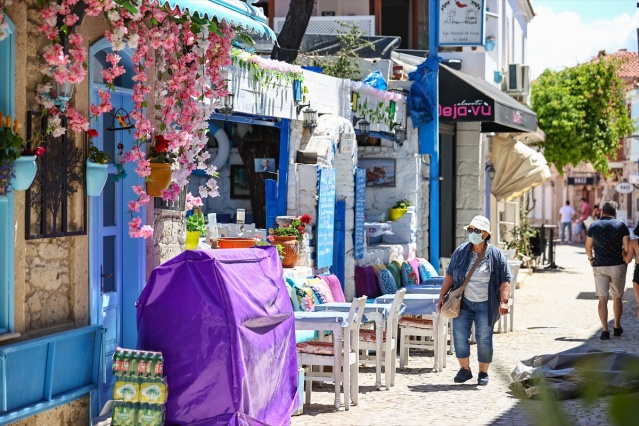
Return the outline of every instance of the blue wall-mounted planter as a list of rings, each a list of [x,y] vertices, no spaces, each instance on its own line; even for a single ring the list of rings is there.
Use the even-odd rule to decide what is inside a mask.
[[[494,50],[496,43],[494,39],[488,38],[485,41],[485,50],[490,52]]]
[[[501,83],[503,79],[503,75],[501,71],[497,70],[494,70],[494,81],[496,84],[500,84]]]
[[[86,187],[87,195],[96,197],[101,195],[103,189],[107,179],[108,175],[108,164],[100,164],[92,162],[87,159],[86,178]]]
[[[22,156],[15,160],[14,167],[15,176],[12,180],[12,186],[13,190],[27,190],[30,186],[34,179],[37,171],[37,166],[35,162],[37,156]]]

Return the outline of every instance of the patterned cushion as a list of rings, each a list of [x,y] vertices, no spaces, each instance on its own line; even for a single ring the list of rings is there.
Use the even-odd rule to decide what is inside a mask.
[[[418,268],[420,279],[422,282],[427,280],[431,277],[430,276],[426,268],[423,264],[420,263]]]
[[[384,268],[379,270],[378,281],[380,290],[383,295],[390,294],[395,294],[397,290],[397,284],[396,284],[392,274],[388,269]]]
[[[316,305],[317,304],[322,304],[327,303],[326,298],[325,300],[325,295],[323,294],[322,293],[317,285],[317,284],[322,281],[318,278],[307,278],[306,280],[306,284],[304,284],[312,290]]]
[[[367,329],[360,329],[360,341],[369,342],[376,342],[376,332],[375,330]],[[383,340],[385,343],[386,339],[385,333],[383,333]]]
[[[403,262],[401,270],[402,284],[403,286],[416,285],[417,283],[417,274],[412,268],[408,262]]]
[[[417,259],[420,263],[420,264],[424,266],[428,274],[428,278],[432,277],[439,276],[438,272],[426,259],[422,258],[417,258]]]
[[[420,263],[418,259],[414,258],[408,261],[408,262],[416,276],[416,284],[420,284],[421,281],[419,271],[419,267]]]
[[[311,342],[297,343],[296,346],[298,352],[319,355],[334,355],[334,346],[332,342],[309,341]]]
[[[321,303],[328,303],[335,302],[334,298],[328,285],[324,281],[319,278],[315,278],[313,279],[307,279],[307,283],[312,289],[314,293],[318,298]]]
[[[367,266],[368,267],[355,266],[355,283],[357,298],[366,295],[369,300],[380,296],[380,290],[377,281],[377,276],[373,267]]]
[[[433,329],[433,321],[431,320],[418,318],[408,317],[404,317],[399,320],[399,327],[410,327],[426,329]]]
[[[316,304],[316,300],[311,287],[305,285],[301,287],[295,287],[296,294],[299,300],[299,304],[302,311],[308,312],[312,310]]]
[[[400,288],[402,286],[401,273],[401,266],[399,266],[396,262],[392,262],[388,264],[387,263],[386,268],[389,272],[390,271],[393,276],[394,280],[396,284],[397,288]]]
[[[332,296],[335,302],[345,302],[345,298],[341,284],[338,278],[333,274],[329,275],[325,275],[317,276],[322,280],[327,283],[331,291]]]
[[[300,305],[299,304],[299,300],[296,293],[295,288],[287,282],[285,282],[293,308],[294,311],[301,311]]]
[[[291,299],[293,306],[296,311],[305,311],[300,303],[300,299],[301,297],[298,291],[300,289],[305,285],[305,279],[299,278],[286,277],[285,280],[287,284],[291,287]]]

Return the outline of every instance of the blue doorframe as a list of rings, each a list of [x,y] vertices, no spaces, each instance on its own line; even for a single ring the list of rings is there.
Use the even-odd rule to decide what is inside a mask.
[[[14,196],[12,192],[0,200],[0,334],[14,333],[14,220]],[[0,110],[6,115],[15,116],[15,26],[6,14],[5,20],[8,24],[8,37],[0,43]]]
[[[330,268],[331,273],[336,275],[342,285],[342,289],[344,288],[345,260],[345,222],[346,204],[345,200],[337,200],[335,206],[334,233],[333,264]]]

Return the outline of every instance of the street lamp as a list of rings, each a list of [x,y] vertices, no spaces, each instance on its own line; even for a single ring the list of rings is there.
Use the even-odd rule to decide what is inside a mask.
[[[354,117],[353,120],[353,126],[357,126],[359,122],[359,126],[360,135],[367,139],[370,134],[370,122],[369,122],[363,118]]]
[[[317,110],[313,109],[310,106],[304,110],[304,120],[303,127],[312,130],[316,127],[317,127],[317,121],[318,115]]]

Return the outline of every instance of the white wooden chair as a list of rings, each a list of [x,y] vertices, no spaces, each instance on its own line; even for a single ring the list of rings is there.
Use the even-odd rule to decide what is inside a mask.
[[[510,297],[508,301],[509,309],[508,314],[501,316],[498,321],[498,332],[501,333],[503,328],[504,332],[513,332],[514,314],[515,292],[516,286],[518,273],[520,269],[522,262],[520,261],[512,261],[512,260],[508,262],[511,270],[511,286]],[[510,320],[510,324],[508,326],[508,320]]]
[[[436,312],[432,315],[424,315],[420,318],[414,317],[404,317],[399,320],[400,338],[400,368],[403,369],[408,364],[409,352],[409,348],[429,349],[434,351],[434,372],[441,372],[443,367],[446,367],[446,341],[448,333],[448,320]]]
[[[307,366],[312,367],[305,377],[306,404],[310,404],[312,391],[312,381],[323,381],[335,382],[336,410],[339,407],[340,386],[343,382],[344,398],[344,408],[348,411],[352,401],[353,405],[357,405],[359,389],[358,377],[359,363],[359,329],[367,297],[364,296],[353,300],[347,321],[349,325],[343,331],[343,342],[341,346],[341,353],[335,354],[334,344],[330,342],[314,341],[297,344],[297,351],[298,367]],[[327,373],[320,371],[313,371],[313,366],[332,366],[334,371]],[[339,368],[335,369],[335,356],[339,357]]]
[[[374,360],[377,362],[377,356],[384,364],[385,389],[390,391],[390,387],[394,385],[396,369],[396,365],[398,341],[398,323],[406,289],[402,288],[396,292],[395,297],[391,306],[389,318],[385,323],[385,329],[383,332],[383,354],[375,353],[375,356],[368,355],[369,351],[376,351],[376,330],[372,329],[360,329],[359,334],[359,350],[364,353],[360,353],[360,364],[364,364],[365,361]]]

